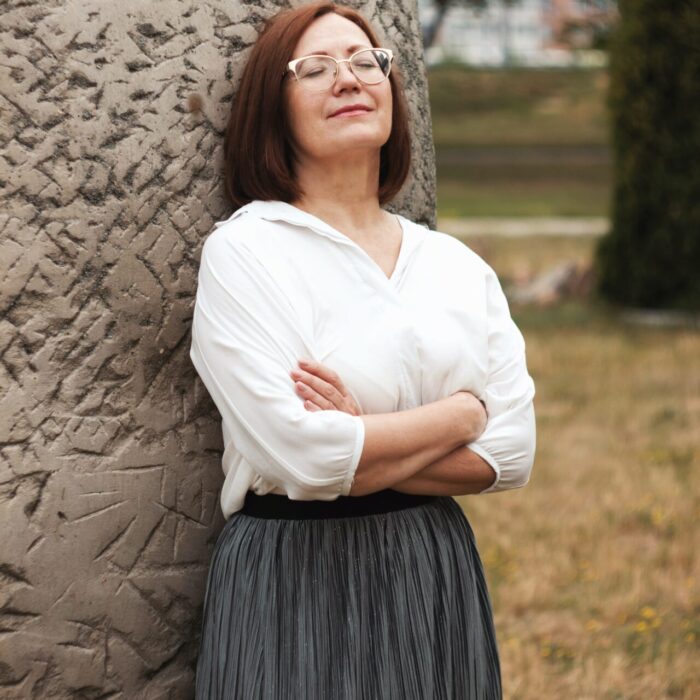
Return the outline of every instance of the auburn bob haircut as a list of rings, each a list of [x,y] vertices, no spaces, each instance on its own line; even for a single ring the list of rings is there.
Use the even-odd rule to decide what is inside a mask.
[[[254,199],[293,202],[303,194],[295,176],[296,161],[292,147],[283,89],[284,71],[301,36],[315,19],[327,13],[333,12],[354,22],[365,32],[372,46],[379,47],[378,39],[365,19],[354,9],[324,0],[280,11],[267,19],[244,68],[239,87],[233,101],[224,139],[225,182],[227,193],[235,210]],[[409,173],[411,162],[411,141],[408,109],[404,95],[403,80],[397,66],[393,65],[389,77],[392,95],[392,129],[387,142],[381,147],[378,195],[380,205],[392,200],[401,188]]]

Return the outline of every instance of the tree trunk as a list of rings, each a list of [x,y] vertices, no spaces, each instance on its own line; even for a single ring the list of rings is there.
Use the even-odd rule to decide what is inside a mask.
[[[263,19],[285,6],[280,2],[254,4],[208,0],[201,2],[38,2],[11,3],[3,12],[3,150],[1,182],[5,195],[0,246],[2,324],[1,409],[3,628],[0,651],[4,697],[48,699],[87,697],[191,698],[205,582],[211,552],[223,522],[218,500],[221,483],[221,420],[189,360],[190,328],[200,246],[215,222],[228,216],[221,171],[223,132],[235,86]],[[428,226],[435,227],[435,170],[426,77],[415,0],[389,1],[370,19],[405,75],[414,133],[415,173],[391,208]]]

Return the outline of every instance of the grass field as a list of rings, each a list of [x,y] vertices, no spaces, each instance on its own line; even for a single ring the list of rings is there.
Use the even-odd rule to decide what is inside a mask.
[[[510,307],[514,318],[525,336],[529,368],[536,385],[537,453],[531,480],[525,488],[497,494],[458,498],[474,528],[494,605],[506,700],[647,700],[700,698],[700,479],[700,332],[689,330],[663,330],[623,325],[612,311],[594,303],[570,302],[544,310]],[[590,259],[594,238],[473,238],[465,241],[494,267],[504,283],[527,268],[535,272],[561,260]]]
[[[431,68],[428,74],[434,140],[436,149],[438,214],[442,216],[604,216],[609,214],[611,175],[609,120],[605,104],[608,77],[606,70],[547,69],[478,70],[457,66]]]

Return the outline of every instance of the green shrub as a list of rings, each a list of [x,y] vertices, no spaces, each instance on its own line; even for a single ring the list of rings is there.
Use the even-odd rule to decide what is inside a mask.
[[[607,99],[612,129],[611,139],[615,155],[614,178],[611,206],[611,231],[600,240],[595,252],[598,285],[601,295],[614,303],[643,308],[700,309],[700,3],[695,0],[619,0],[620,20],[612,34],[610,48],[610,85]]]

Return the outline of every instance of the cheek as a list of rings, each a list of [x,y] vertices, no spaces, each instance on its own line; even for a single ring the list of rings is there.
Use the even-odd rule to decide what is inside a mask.
[[[288,101],[289,110],[288,112],[290,128],[300,141],[306,140],[318,132],[319,128],[323,126],[323,116],[322,105],[316,103],[312,100],[307,99],[301,99],[296,95]]]
[[[393,100],[390,86],[388,86],[377,95],[376,96],[376,100],[379,105],[381,105],[380,109],[385,118],[391,120],[392,112]]]
[[[385,96],[383,103],[383,108],[384,124],[387,131],[390,132],[392,127],[393,113],[393,104],[391,91],[389,89],[388,95]]]

